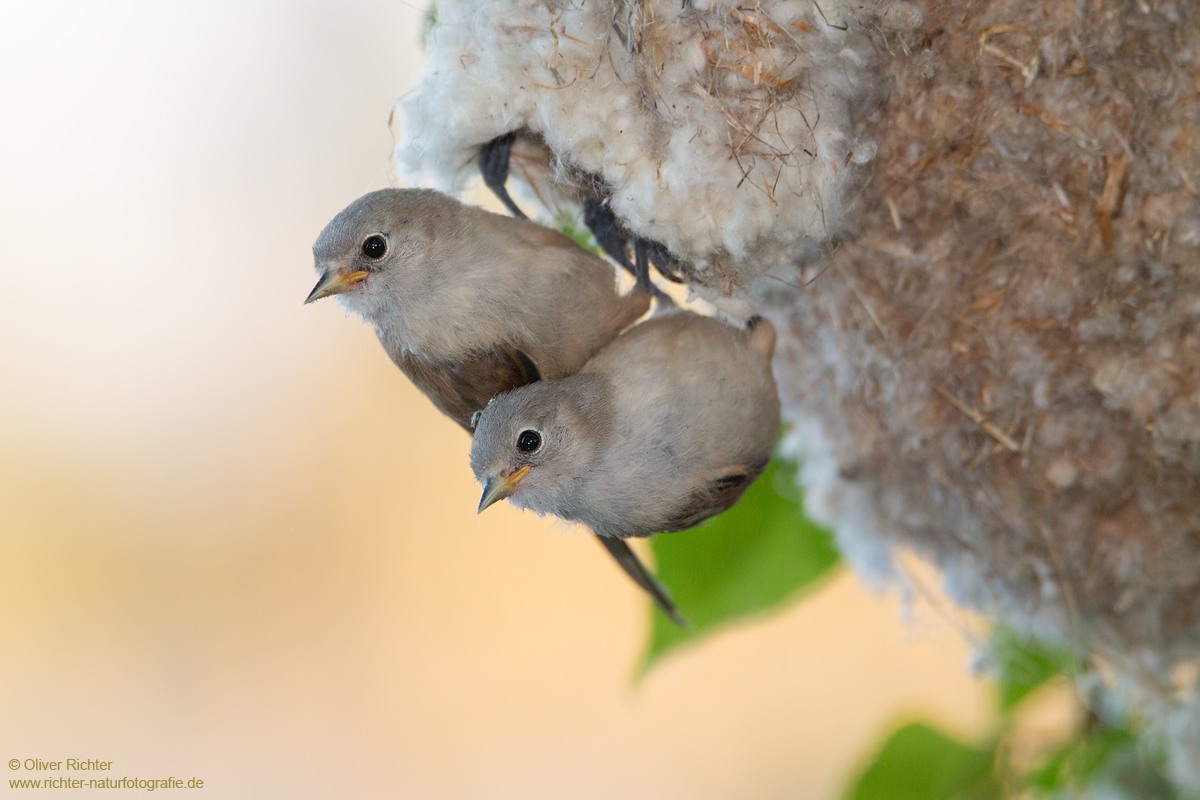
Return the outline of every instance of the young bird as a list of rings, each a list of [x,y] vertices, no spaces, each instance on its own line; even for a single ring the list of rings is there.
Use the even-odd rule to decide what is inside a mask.
[[[497,394],[542,379],[562,378],[574,374],[591,356],[647,311],[651,298],[642,290],[619,296],[613,268],[563,234],[540,225],[487,212],[428,189],[387,189],[367,194],[349,205],[328,224],[314,244],[315,265],[320,277],[305,303],[338,294],[343,305],[370,323],[391,359],[442,411],[470,432],[472,415]]]
[[[484,487],[479,511],[506,497],[516,506],[586,524],[607,545],[626,538],[687,529],[731,507],[766,466],[779,432],[780,405],[770,366],[776,335],[770,322],[756,317],[744,331],[708,317],[680,312],[646,321],[630,329],[592,358],[575,377],[532,384],[495,397],[479,416],[471,451],[471,468]],[[650,577],[651,585],[642,584],[673,619],[682,621],[660,586]]]

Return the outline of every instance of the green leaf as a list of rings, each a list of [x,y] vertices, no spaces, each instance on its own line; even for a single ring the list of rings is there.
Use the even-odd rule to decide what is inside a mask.
[[[1111,727],[1101,724],[1090,732],[1065,744],[1050,756],[1043,765],[1025,779],[1029,787],[1044,791],[1069,788],[1078,789],[1089,783],[1097,772],[1114,760],[1114,756],[1123,755],[1122,751],[1136,752],[1138,741],[1134,733],[1121,728]]]
[[[1001,626],[995,629],[989,644],[989,650],[995,669],[1000,698],[1001,712],[1008,713],[1031,692],[1057,676],[1072,674],[1075,664],[1071,651],[1065,648],[1049,646],[1035,639],[1020,635],[1011,629]]]
[[[990,800],[1003,797],[1003,790],[994,773],[995,751],[977,749],[954,740],[935,729],[924,724],[914,723],[901,728],[893,734],[846,795],[847,800]]]
[[[578,219],[570,212],[565,210],[559,212],[555,219],[555,224],[560,231],[571,238],[582,247],[602,257],[607,257],[596,241],[590,229],[585,226],[580,229]]]
[[[667,652],[711,632],[721,624],[778,606],[804,589],[810,589],[839,562],[830,533],[803,517],[794,463],[774,461],[734,507],[703,526],[684,532],[658,535],[651,542],[658,574],[691,627],[682,630],[654,607],[649,642],[636,672],[640,677]]]

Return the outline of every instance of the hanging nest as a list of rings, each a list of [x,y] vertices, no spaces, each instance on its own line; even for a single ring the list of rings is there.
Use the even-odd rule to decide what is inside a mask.
[[[1071,643],[1109,666],[1114,681],[1171,729],[1179,780],[1200,787],[1200,718],[1195,713],[1193,674],[1200,646],[1200,15],[1194,4],[1162,0],[1000,1],[928,0],[850,6],[832,1],[596,3],[559,7],[543,3],[453,0],[440,6],[427,73],[415,94],[401,102],[405,127],[395,156],[403,169],[453,189],[470,179],[479,145],[512,130],[524,131],[515,162],[550,203],[600,194],[632,232],[663,243],[688,263],[696,286],[753,300],[781,332],[775,365],[794,453],[804,456],[809,510],[832,526],[847,557],[866,575],[887,576],[896,547],[911,548],[941,565],[954,598],[1035,634]]]
[[[909,547],[939,562],[956,599],[1040,635],[1073,643],[1109,665],[1176,733],[1178,778],[1200,785],[1200,749],[1190,676],[1200,649],[1200,163],[1200,18],[1194,4],[1094,0],[1085,4],[1003,0],[989,3],[925,2],[922,30],[881,35],[887,96],[879,122],[864,119],[865,133],[880,142],[872,182],[848,217],[847,232],[830,251],[754,287],[782,334],[776,363],[787,417],[797,426],[791,446],[809,456],[810,504],[834,527],[845,551],[866,573],[887,574],[894,547]]]

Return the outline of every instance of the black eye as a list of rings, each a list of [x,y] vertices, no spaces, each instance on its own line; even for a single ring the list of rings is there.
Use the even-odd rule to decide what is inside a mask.
[[[372,260],[379,260],[386,254],[387,248],[387,241],[382,235],[375,234],[364,240],[361,247],[361,251],[364,256]]]
[[[517,442],[518,449],[524,452],[529,453],[535,452],[541,447],[542,441],[541,435],[537,431],[531,430],[525,430],[519,434]]]

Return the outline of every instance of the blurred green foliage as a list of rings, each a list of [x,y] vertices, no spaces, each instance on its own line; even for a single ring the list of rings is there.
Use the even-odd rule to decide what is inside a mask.
[[[927,725],[914,723],[899,729],[885,743],[874,759],[847,794],[847,800],[994,800],[1004,796],[1003,790],[994,773],[993,764],[996,758],[995,746],[984,749],[977,749],[961,743]]]
[[[1001,713],[1009,713],[1030,693],[1055,677],[1065,675],[1073,675],[1076,668],[1075,659],[1070,650],[1062,647],[1052,647],[1030,638],[1021,636],[1011,629],[1001,626],[994,630],[988,648],[998,687]]]
[[[1086,797],[1137,800],[1196,800],[1172,785],[1167,776],[1167,760],[1161,739],[1142,730],[1137,719],[1111,712],[1106,719],[1092,712],[1069,738],[1042,755],[1032,768],[1020,769],[1010,762],[1003,738],[1011,731],[1023,700],[1044,684],[1091,669],[1089,665],[1063,648],[1054,648],[1000,626],[994,632],[987,651],[997,683],[998,722],[991,743],[981,749],[959,742],[924,724],[911,724],[896,730],[846,793],[846,800],[970,800],[1005,797],[1054,800]]]
[[[652,611],[651,634],[637,672],[641,676],[664,655],[683,644],[699,638],[728,622],[779,607],[829,574],[839,559],[830,534],[803,516],[796,481],[796,465],[776,459],[753,484],[736,506],[700,527],[680,535],[666,534],[655,537],[651,542],[658,574],[691,627],[680,629],[655,607]]]
[[[607,257],[597,243],[591,231],[585,225],[581,226],[579,221],[574,214],[567,210],[561,210],[555,218],[555,226],[581,246],[603,257]]]
[[[1030,787],[1041,792],[1053,794],[1056,790],[1080,790],[1096,778],[1099,770],[1113,760],[1114,755],[1123,750],[1136,749],[1137,737],[1133,732],[1124,728],[1094,723],[1088,731],[1062,745],[1049,756],[1025,781]]]

